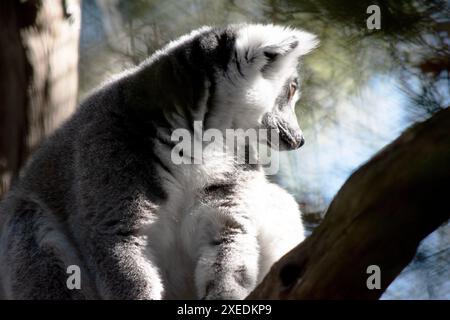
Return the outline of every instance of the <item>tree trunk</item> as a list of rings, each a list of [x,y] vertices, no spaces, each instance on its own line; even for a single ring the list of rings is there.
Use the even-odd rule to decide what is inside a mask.
[[[80,13],[79,0],[62,0],[58,1],[30,0],[26,1],[12,0],[1,0],[0,6],[0,58],[0,198],[8,189],[29,155],[38,145],[42,139],[50,133],[66,119],[76,107],[78,82],[77,66],[78,62],[78,44],[80,24]]]
[[[450,107],[438,112],[428,120],[409,129],[392,143],[381,151],[352,175],[338,192],[331,204],[323,221],[307,239],[277,262],[259,286],[249,295],[248,299],[377,299],[402,270],[412,259],[421,240],[450,218],[450,211],[448,199],[450,187]],[[367,273],[367,268],[372,265],[378,266],[381,271],[381,288],[369,290],[367,286],[367,279],[372,275]]]

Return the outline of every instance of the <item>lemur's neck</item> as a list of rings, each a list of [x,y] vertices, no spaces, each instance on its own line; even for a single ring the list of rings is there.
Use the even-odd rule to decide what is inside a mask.
[[[234,146],[221,152],[211,154],[211,138],[204,139],[203,135],[211,128],[221,135],[224,147],[237,136],[227,137],[227,129],[233,131],[233,110],[229,110],[227,106],[222,103],[215,101],[216,88],[213,71],[198,65],[193,65],[190,59],[193,57],[180,57],[173,59],[167,56],[163,56],[158,59],[146,61],[137,67],[137,71],[119,80],[122,91],[128,102],[131,123],[143,134],[155,139],[159,142],[166,151],[167,156],[172,156],[172,150],[180,140],[172,139],[177,130],[184,130],[188,135],[185,147],[190,143],[190,152],[184,151],[183,157],[187,159],[185,164],[200,164],[198,161],[194,163],[194,147],[201,147],[202,161],[216,161],[223,154],[227,161],[233,162],[235,167],[248,170],[260,170],[255,142],[249,143],[245,140],[236,139]],[[199,123],[201,127],[200,132],[198,127]]]

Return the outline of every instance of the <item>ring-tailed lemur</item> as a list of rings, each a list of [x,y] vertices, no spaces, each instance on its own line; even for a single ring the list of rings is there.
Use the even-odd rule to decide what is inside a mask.
[[[14,188],[7,194],[0,208],[0,291],[4,298],[36,299],[65,298],[146,299],[176,298],[243,299],[266,274],[272,263],[303,239],[303,230],[297,204],[289,194],[277,186],[268,182],[260,166],[210,160],[206,159],[202,164],[174,164],[170,158],[174,145],[171,136],[175,129],[182,128],[193,131],[193,121],[202,121],[205,128],[226,129],[268,128],[276,130],[280,138],[278,146],[283,149],[296,149],[304,142],[293,111],[298,96],[296,67],[300,56],[316,47],[315,37],[307,32],[273,25],[243,25],[220,28],[203,27],[169,44],[138,66],[98,89],[83,102],[75,114],[42,145],[32,158]],[[74,264],[81,268],[81,289],[68,290],[66,268]]]

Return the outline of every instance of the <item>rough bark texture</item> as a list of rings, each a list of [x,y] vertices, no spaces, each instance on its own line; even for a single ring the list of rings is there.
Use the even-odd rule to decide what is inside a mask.
[[[248,298],[253,299],[377,299],[401,271],[412,259],[421,240],[443,223],[450,217],[449,193],[450,187],[450,107],[437,113],[428,120],[409,129],[396,140],[381,151],[351,176],[337,194],[331,204],[323,221],[307,239],[277,262],[263,281]],[[381,270],[381,289],[368,290],[366,283],[367,279],[370,275],[366,272],[369,265],[378,265]]]
[[[35,149],[42,139],[50,133],[73,112],[76,106],[78,82],[77,68],[78,58],[78,45],[80,22],[80,0],[62,0],[48,1],[30,0],[26,1],[12,0],[1,0],[0,8],[0,81],[0,198],[10,185],[27,159],[28,155]]]

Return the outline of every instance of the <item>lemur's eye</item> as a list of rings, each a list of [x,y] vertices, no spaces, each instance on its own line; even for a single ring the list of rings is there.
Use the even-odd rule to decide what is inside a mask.
[[[293,97],[297,89],[297,83],[295,80],[291,82],[289,86],[289,94],[288,99],[290,102]]]

